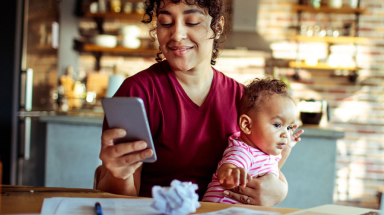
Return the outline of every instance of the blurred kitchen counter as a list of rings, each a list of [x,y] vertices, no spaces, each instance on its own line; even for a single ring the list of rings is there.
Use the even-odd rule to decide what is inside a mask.
[[[101,163],[99,156],[101,145],[101,139],[103,119],[104,115],[101,109],[97,111],[91,110],[84,110],[64,112],[56,112],[39,116],[40,120],[46,123],[46,163],[45,186],[50,187],[91,188],[93,187],[94,174],[95,170]],[[277,207],[298,208],[308,208],[326,204],[332,204],[336,170],[337,140],[344,137],[344,132],[342,131],[316,125],[305,125],[300,127],[306,131],[301,135],[302,140],[294,147],[282,170],[289,183],[289,192],[287,198]]]
[[[302,129],[304,130],[304,133],[300,136],[305,137],[312,137],[327,138],[336,139],[343,138],[344,136],[344,131],[337,129],[332,128],[322,127],[318,125],[304,125],[297,130]]]
[[[104,114],[101,110],[73,110],[75,111],[59,112],[51,112],[50,114],[41,116],[39,117],[41,121],[49,123],[57,123],[72,124],[85,125],[83,124],[94,125],[101,125],[103,124],[103,120]]]
[[[57,123],[74,124],[85,125],[83,124],[96,125],[102,125],[103,121],[104,114],[101,108],[100,110],[83,110],[63,112],[52,112],[51,114],[47,115],[40,116],[40,120],[49,123]],[[331,128],[323,127],[317,125],[304,125],[298,129],[304,129],[305,132],[302,135],[302,137],[313,137],[338,139],[344,137],[344,131]]]

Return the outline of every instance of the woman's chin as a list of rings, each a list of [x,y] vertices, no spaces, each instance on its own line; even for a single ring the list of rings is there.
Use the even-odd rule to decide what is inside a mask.
[[[187,71],[192,69],[193,67],[185,62],[172,62],[172,63],[168,61],[169,62],[171,67],[173,71]]]

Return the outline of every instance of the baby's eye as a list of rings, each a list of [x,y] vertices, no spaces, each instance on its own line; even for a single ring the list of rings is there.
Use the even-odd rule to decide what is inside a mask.
[[[276,123],[272,125],[276,128],[280,128],[281,126],[281,124],[280,123]]]
[[[288,131],[292,130],[293,126],[288,126],[287,129]]]

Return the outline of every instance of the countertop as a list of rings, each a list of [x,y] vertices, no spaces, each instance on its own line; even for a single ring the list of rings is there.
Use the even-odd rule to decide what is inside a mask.
[[[39,117],[41,121],[48,123],[70,124],[79,125],[98,125],[102,126],[103,122],[104,115],[102,111],[98,110],[99,111],[86,110],[88,111],[80,111],[58,112],[53,112],[47,115],[44,115]],[[326,127],[321,127],[317,125],[304,125],[300,127],[306,131],[300,136],[305,137],[313,137],[338,139],[344,137],[344,131],[338,129]]]

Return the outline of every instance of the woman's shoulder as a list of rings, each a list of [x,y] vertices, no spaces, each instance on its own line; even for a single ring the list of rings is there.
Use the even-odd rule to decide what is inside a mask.
[[[139,72],[134,75],[127,78],[125,80],[120,87],[117,93],[119,95],[126,95],[128,91],[128,94],[133,91],[133,92],[137,91],[146,93],[154,91],[153,90],[153,86],[157,86],[166,80],[168,71],[167,66],[168,65],[164,65],[164,62],[159,62],[161,63],[156,63],[152,65],[148,68]]]
[[[128,78],[126,79],[130,79],[132,81],[140,82],[145,81],[149,81],[149,80],[158,78],[165,75],[169,72],[169,67],[167,62],[165,61],[161,62],[159,62],[152,65],[146,69],[143,70]]]
[[[214,68],[212,69],[214,70],[217,77],[217,82],[218,84],[236,88],[243,89],[244,85],[240,83],[233,79],[234,78],[229,77],[223,73]]]

